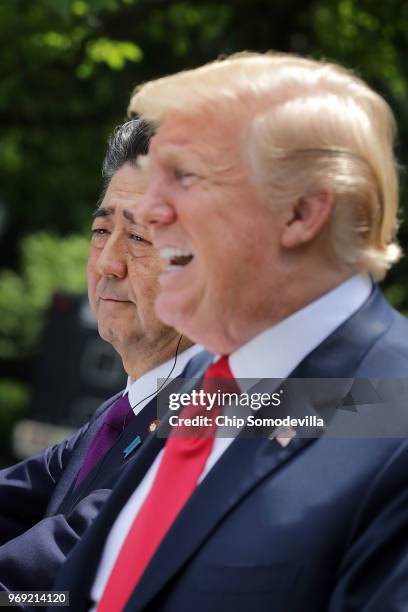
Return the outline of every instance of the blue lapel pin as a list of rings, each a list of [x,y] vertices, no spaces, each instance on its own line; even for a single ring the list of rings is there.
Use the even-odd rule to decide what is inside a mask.
[[[123,458],[125,459],[140,445],[142,441],[140,436],[138,434],[131,442],[123,451]]]

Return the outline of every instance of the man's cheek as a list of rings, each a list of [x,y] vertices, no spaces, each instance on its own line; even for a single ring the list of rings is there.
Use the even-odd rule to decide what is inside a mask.
[[[96,314],[96,306],[97,308],[96,299],[96,282],[91,281],[93,279],[88,276],[88,299],[91,309],[94,314]]]

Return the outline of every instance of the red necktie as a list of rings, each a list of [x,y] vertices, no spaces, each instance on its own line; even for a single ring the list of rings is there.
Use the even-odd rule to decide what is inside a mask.
[[[123,609],[146,567],[180,511],[193,492],[212,449],[216,429],[214,407],[211,412],[213,426],[206,430],[200,429],[199,437],[186,437],[171,435],[166,442],[162,459],[153,484],[130,529],[111,573],[97,609],[98,612],[110,612]],[[214,392],[214,379],[229,379],[229,391],[238,389],[229,366],[227,356],[223,356],[206,370],[201,389]],[[205,406],[194,407],[190,405],[183,410],[181,416],[192,416],[193,410],[196,415],[205,413]]]

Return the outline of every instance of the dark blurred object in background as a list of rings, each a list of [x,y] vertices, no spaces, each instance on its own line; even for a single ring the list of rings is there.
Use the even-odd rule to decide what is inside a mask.
[[[13,449],[15,456],[19,459],[27,457],[48,445],[57,442],[89,420],[98,405],[125,386],[127,378],[120,357],[110,344],[101,339],[98,334],[96,321],[90,309],[86,295],[58,292],[54,296],[47,317],[35,371],[29,412],[26,418],[16,425],[13,435]]]

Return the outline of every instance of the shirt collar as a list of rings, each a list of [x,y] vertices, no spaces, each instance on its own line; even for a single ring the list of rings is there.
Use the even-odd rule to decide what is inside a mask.
[[[190,359],[203,350],[203,347],[199,345],[194,345],[178,355],[173,371],[174,357],[146,373],[135,381],[128,377],[127,385],[123,395],[129,393],[129,401],[135,415],[141,411],[153,397],[157,393],[158,387],[157,388],[158,379],[165,379],[171,374],[167,382],[169,382],[181,374]]]
[[[230,355],[229,361],[231,370],[235,378],[239,379],[286,378],[304,358],[360,308],[369,296],[372,289],[372,280],[367,274],[359,274],[350,278],[319,298],[255,337]]]

